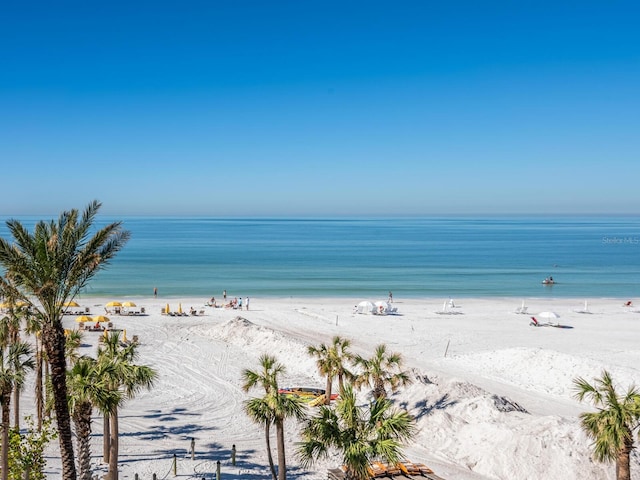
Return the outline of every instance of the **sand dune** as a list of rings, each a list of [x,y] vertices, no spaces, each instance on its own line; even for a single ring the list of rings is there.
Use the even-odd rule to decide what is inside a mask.
[[[406,451],[411,460],[425,463],[445,479],[615,479],[615,467],[592,462],[589,441],[579,427],[577,415],[590,407],[573,400],[572,380],[579,375],[591,379],[607,368],[624,389],[640,376],[640,315],[622,307],[621,299],[588,299],[592,315],[583,315],[572,311],[584,303],[583,299],[526,299],[531,313],[551,309],[561,315],[557,322],[574,328],[530,327],[529,316],[514,313],[521,299],[458,299],[458,315],[441,315],[442,299],[396,299],[399,316],[354,315],[353,308],[361,299],[252,298],[250,312],[203,307],[204,299],[182,298],[169,303],[205,308],[205,316],[172,317],[159,314],[167,299],[135,299],[136,303],[146,306],[147,316],[112,318],[116,327],[140,338],[140,362],[153,366],[161,373],[156,387],[126,404],[121,413],[121,478],[174,477],[170,467],[176,454],[178,475],[183,478],[212,478],[219,460],[224,478],[269,479],[262,429],[249,421],[242,411],[243,401],[250,397],[240,389],[242,368],[257,368],[257,358],[264,353],[273,354],[288,368],[281,385],[325,386],[305,348],[329,341],[336,333],[353,341],[353,351],[367,356],[378,343],[386,343],[391,351],[403,352],[414,383],[393,396],[394,401],[408,409],[417,419],[419,434]],[[301,470],[293,452],[298,426],[292,421],[287,424],[288,463],[292,479],[326,479],[326,468],[338,466],[338,458],[320,464],[312,471]],[[95,415],[93,447],[96,475],[107,470],[101,463],[101,420]],[[82,353],[93,354],[99,333],[87,332]],[[109,299],[79,299],[98,314]],[[53,447],[48,469],[52,479],[60,471]],[[640,479],[640,458],[633,456],[633,479]],[[237,445],[237,465],[232,467],[230,460],[231,445]],[[194,461],[188,453],[192,437],[197,444]],[[27,386],[24,411],[31,400]],[[360,394],[363,403],[367,401],[369,391]],[[74,329],[73,316],[64,323]]]

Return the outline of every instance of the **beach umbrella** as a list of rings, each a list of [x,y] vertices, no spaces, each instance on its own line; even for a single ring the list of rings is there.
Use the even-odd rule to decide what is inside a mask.
[[[123,342],[127,343],[126,329],[124,329],[123,332],[123,336],[122,340]]]
[[[76,317],[75,321],[79,323],[90,322],[94,320],[90,317],[85,315],[80,316]]]
[[[179,303],[178,312],[180,314],[182,314],[183,313],[181,305],[181,303]]]
[[[70,301],[63,304],[64,307],[79,307],[79,304],[77,302],[73,301]]]
[[[560,314],[559,316],[557,313],[550,311],[546,311],[538,314],[538,315],[540,318],[551,319],[556,319],[560,318]]]
[[[108,307],[120,307],[123,305],[119,302],[115,301],[112,301],[108,303],[105,305]]]
[[[93,317],[92,321],[94,321],[98,323],[109,322],[109,318],[105,316],[101,315],[98,316],[94,317]]]
[[[170,308],[168,303],[167,303],[165,308],[165,312],[167,315],[170,311]]]
[[[136,307],[136,305],[135,303],[130,301],[125,301],[127,302],[123,302],[122,305],[124,307]]]

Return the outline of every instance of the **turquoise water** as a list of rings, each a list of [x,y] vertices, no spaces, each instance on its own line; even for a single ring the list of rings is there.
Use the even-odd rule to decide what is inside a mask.
[[[132,235],[128,244],[107,269],[99,273],[85,292],[85,296],[150,296],[156,286],[161,297],[193,296],[218,297],[225,288],[231,296],[317,296],[384,297],[390,289],[396,297],[542,296],[557,297],[635,297],[640,291],[640,217],[503,217],[368,219],[249,219],[150,217],[100,217],[100,224],[120,219]],[[551,274],[557,285],[543,286],[540,282]],[[6,219],[1,219],[0,234],[7,239]],[[41,218],[17,217],[28,226]]]

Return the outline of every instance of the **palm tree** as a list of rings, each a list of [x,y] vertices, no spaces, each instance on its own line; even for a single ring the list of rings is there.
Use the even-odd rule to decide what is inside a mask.
[[[316,363],[319,373],[326,376],[325,402],[326,406],[330,404],[334,377],[338,376],[339,384],[339,389],[342,390],[345,376],[351,377],[351,374],[345,365],[347,361],[352,361],[354,357],[348,350],[351,342],[347,339],[343,339],[339,336],[334,336],[331,347],[321,343],[320,347],[308,346],[308,352],[311,356],[316,358]]]
[[[357,377],[354,384],[358,388],[366,384],[372,387],[375,400],[383,399],[387,397],[386,387],[391,388],[392,392],[395,392],[399,386],[405,386],[411,383],[411,380],[406,372],[401,370],[403,365],[403,359],[401,353],[387,353],[387,348],[385,344],[381,344],[376,347],[374,354],[370,359],[366,359],[360,356],[355,357],[354,363],[362,368],[362,372]]]
[[[28,315],[25,330],[27,334],[33,334],[35,339],[35,383],[34,387],[36,412],[37,418],[37,430],[41,432],[44,420],[44,383],[43,379],[44,371],[44,364],[46,355],[43,350],[43,346],[41,341],[42,323],[40,315]]]
[[[598,412],[585,412],[580,415],[582,428],[590,438],[594,439],[594,455],[597,461],[604,462],[616,461],[616,480],[630,480],[630,454],[634,448],[634,431],[638,431],[640,424],[640,392],[634,387],[630,387],[624,395],[619,395],[616,390],[610,373],[604,370],[601,377],[595,380],[595,384],[590,384],[587,380],[580,378],[574,380],[575,394],[576,398],[581,401],[588,398],[597,408]]]
[[[137,344],[133,343],[124,345],[120,342],[120,332],[112,332],[103,340],[103,344],[98,350],[98,361],[104,369],[102,374],[108,387],[113,391],[121,392],[122,396],[120,401],[107,410],[109,419],[109,453],[108,457],[109,469],[109,480],[118,480],[118,461],[119,439],[118,411],[125,399],[132,399],[142,388],[151,389],[157,377],[157,372],[148,366],[134,364],[138,357]]]
[[[248,400],[245,404],[245,411],[255,422],[265,424],[265,434],[267,438],[267,446],[273,480],[286,480],[286,460],[284,436],[284,421],[288,418],[294,418],[301,420],[305,418],[305,406],[299,398],[282,395],[278,392],[278,375],[285,372],[285,367],[274,358],[268,355],[261,355],[260,360],[262,372],[255,372],[247,369],[243,371],[244,382],[243,389],[247,391],[254,386],[261,385],[265,390],[265,397]],[[275,424],[276,432],[278,459],[278,473],[276,478],[270,451],[269,432],[270,424]]]
[[[74,298],[88,283],[121,249],[129,238],[129,232],[121,230],[121,222],[112,223],[92,233],[94,221],[101,204],[93,200],[81,214],[75,209],[63,212],[56,221],[38,222],[31,234],[18,220],[8,220],[7,226],[13,238],[13,244],[0,237],[0,266],[4,267],[6,278],[0,279],[0,283],[12,292],[15,297],[29,302],[29,296],[35,297],[40,305],[30,304],[41,317],[43,324],[42,338],[50,367],[59,437],[63,479],[76,480],[76,475],[70,417],[67,398],[65,347],[64,330],[62,324],[62,311],[64,303]]]
[[[345,475],[348,480],[364,480],[370,478],[369,466],[372,460],[380,459],[395,465],[402,457],[402,444],[411,440],[415,432],[414,419],[405,410],[393,410],[391,402],[383,398],[365,407],[358,406],[352,385],[346,385],[336,403],[335,409],[326,406],[321,406],[318,414],[308,420],[302,431],[302,441],[299,445],[297,452],[305,469],[317,461],[328,457],[334,451],[338,452],[346,469]]]
[[[8,314],[4,317],[0,323],[0,348],[5,348],[12,344],[20,342],[20,330],[22,319],[27,316],[27,309],[26,305],[18,305],[10,301],[10,305],[8,309]],[[14,423],[14,427],[19,429],[20,419],[20,410],[19,406],[20,396],[24,385],[24,381],[19,381],[14,384],[12,393],[13,397]],[[19,369],[21,358],[14,358],[15,365],[15,369]]]
[[[243,372],[244,383],[242,387],[245,392],[258,385],[262,386],[265,391],[265,396],[269,395],[275,387],[277,393],[277,376],[285,371],[285,367],[277,362],[275,358],[268,355],[261,355],[259,359],[260,366],[262,367],[262,371],[253,371],[246,368]],[[249,400],[245,405],[245,410],[249,417],[257,423],[262,423],[265,427],[265,439],[269,465],[273,480],[277,480],[277,476],[271,450],[270,437],[270,427],[273,423],[272,413],[267,404],[259,399]]]
[[[10,411],[11,395],[16,386],[23,384],[27,370],[33,369],[34,365],[31,348],[29,344],[22,342],[17,342],[9,345],[0,347],[0,402],[2,410],[2,450],[1,457],[2,469],[1,480],[7,480],[9,471],[8,458],[9,443]]]
[[[104,368],[112,369],[112,365],[100,365],[91,357],[84,356],[79,358],[68,373],[68,380],[70,409],[75,427],[78,448],[77,453],[79,476],[80,480],[91,480],[92,474],[90,467],[91,449],[90,451],[91,418],[93,407],[97,406],[102,412],[108,412],[120,403],[122,397],[121,392],[110,389],[105,381],[113,372],[104,370]]]

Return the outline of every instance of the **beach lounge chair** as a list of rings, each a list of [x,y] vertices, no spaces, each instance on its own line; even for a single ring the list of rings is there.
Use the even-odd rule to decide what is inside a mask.
[[[372,462],[367,469],[369,473],[370,477],[374,478],[383,477],[387,475],[387,472],[383,465],[379,462]]]

